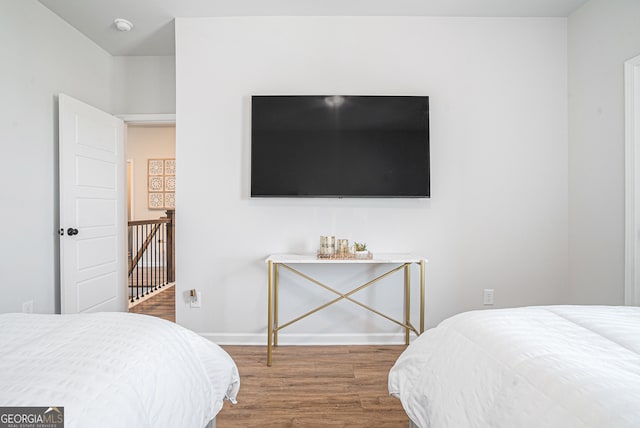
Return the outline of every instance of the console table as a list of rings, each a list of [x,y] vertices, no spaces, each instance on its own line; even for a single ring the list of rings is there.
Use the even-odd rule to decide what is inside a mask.
[[[272,357],[272,348],[278,345],[278,332],[288,326],[341,300],[347,300],[400,326],[405,329],[405,344],[409,345],[410,331],[419,336],[424,330],[425,265],[428,260],[409,254],[375,254],[370,258],[353,258],[345,259],[333,258],[329,259],[319,258],[314,254],[275,254],[267,257],[265,261],[268,265],[268,316],[267,337],[268,341],[267,354],[267,365],[271,367]],[[292,320],[280,325],[278,318],[278,294],[279,272],[281,267],[329,291],[338,296],[332,300],[309,311]],[[384,273],[346,293],[342,293],[327,285],[299,271],[292,266],[302,264],[392,264],[397,265]],[[399,321],[385,314],[358,301],[351,296],[390,275],[404,269],[404,321]],[[420,329],[418,330],[411,324],[410,315],[411,294],[410,289],[411,272],[410,268],[413,263],[420,265]]]

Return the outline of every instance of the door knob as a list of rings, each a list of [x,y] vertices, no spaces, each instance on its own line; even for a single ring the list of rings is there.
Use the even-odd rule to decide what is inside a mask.
[[[78,234],[78,230],[74,228],[68,228],[67,230],[67,234],[70,236],[76,235]]]

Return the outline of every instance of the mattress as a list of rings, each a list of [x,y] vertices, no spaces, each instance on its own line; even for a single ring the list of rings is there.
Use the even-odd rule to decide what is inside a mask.
[[[240,383],[237,367],[229,355],[219,347],[191,331],[159,318],[127,313],[98,313],[69,315],[0,314],[0,406],[51,406],[64,407],[65,427],[204,427],[222,409],[224,399],[235,402]]]
[[[553,427],[564,428],[579,427],[640,428],[640,307],[576,306],[544,306],[522,308],[473,311],[454,316],[422,334],[402,353],[389,373],[388,387],[391,395],[399,398],[408,416],[420,428],[461,427]]]

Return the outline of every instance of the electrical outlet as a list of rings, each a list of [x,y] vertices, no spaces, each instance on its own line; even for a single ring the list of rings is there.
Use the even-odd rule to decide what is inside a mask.
[[[202,295],[201,291],[195,291],[195,296],[193,296],[191,297],[190,308],[201,308],[201,303]]]
[[[31,300],[29,301],[23,302],[22,307],[22,312],[25,313],[33,313],[33,300]]]
[[[494,289],[484,289],[483,298],[483,304],[486,305],[493,305],[494,303]]]

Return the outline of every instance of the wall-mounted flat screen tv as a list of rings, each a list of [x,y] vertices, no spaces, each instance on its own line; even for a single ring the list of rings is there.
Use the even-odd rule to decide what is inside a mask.
[[[251,137],[251,197],[349,197],[422,198],[430,197],[429,113],[428,96],[271,96],[252,96]]]

